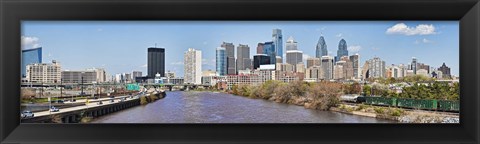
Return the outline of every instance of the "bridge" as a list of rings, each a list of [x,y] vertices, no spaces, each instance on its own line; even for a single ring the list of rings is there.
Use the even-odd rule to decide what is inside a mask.
[[[163,87],[168,88],[169,91],[172,91],[173,87],[181,87],[182,90],[186,90],[187,91],[191,89],[195,89],[199,87],[209,88],[214,86],[207,84],[174,84],[170,83],[158,84],[152,83],[148,84],[148,83],[146,84],[140,84],[140,86],[142,86],[148,89],[149,88],[161,88]]]

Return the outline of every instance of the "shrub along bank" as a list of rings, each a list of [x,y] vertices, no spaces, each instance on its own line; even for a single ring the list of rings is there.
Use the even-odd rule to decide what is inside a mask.
[[[260,85],[255,86],[251,85],[234,85],[232,88],[231,93],[236,95],[248,97],[253,98],[259,98],[273,101],[281,103],[293,104],[303,106],[306,108],[322,110],[327,110],[331,107],[335,106],[340,103],[339,97],[342,93],[342,84],[339,83],[329,82],[309,83],[301,81],[296,81],[288,83],[277,81],[272,80],[264,83]]]
[[[147,96],[141,96],[140,99],[140,104],[144,105],[149,103],[152,102],[156,101],[156,100],[164,98],[166,96],[166,92],[164,90],[163,92],[159,92],[155,94],[151,94]]]

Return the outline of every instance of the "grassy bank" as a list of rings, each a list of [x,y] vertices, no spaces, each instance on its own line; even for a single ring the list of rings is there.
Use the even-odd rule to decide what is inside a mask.
[[[149,96],[140,96],[140,104],[143,105],[156,101],[156,100],[164,98],[166,96],[166,92],[160,92],[156,94],[152,94],[154,93],[147,95]]]
[[[288,83],[285,83],[277,81],[268,81],[258,86],[246,85],[233,85],[231,92],[232,94],[251,98],[255,98],[269,100],[281,103],[293,104],[306,107],[307,108],[321,110],[326,110],[340,103],[339,98],[342,93],[342,85],[338,83],[331,82],[309,83],[301,81],[296,81]]]

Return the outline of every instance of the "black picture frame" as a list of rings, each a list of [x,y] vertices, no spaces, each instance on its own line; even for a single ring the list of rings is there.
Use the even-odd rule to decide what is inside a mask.
[[[0,0],[0,45],[0,137],[1,143],[167,143],[455,143],[474,144],[479,143],[479,75],[480,5],[478,0],[294,0],[135,0]],[[460,124],[20,124],[19,116],[20,70],[20,33],[22,20],[373,20],[460,20],[460,59],[461,103]]]

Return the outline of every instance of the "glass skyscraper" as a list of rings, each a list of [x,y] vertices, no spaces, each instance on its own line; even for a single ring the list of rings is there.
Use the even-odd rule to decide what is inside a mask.
[[[335,59],[335,62],[341,60],[339,59],[343,56],[348,56],[347,44],[345,40],[343,39],[341,39],[339,43],[338,48],[337,55]]]
[[[22,78],[25,78],[26,76],[26,66],[29,64],[38,63],[42,63],[42,47],[38,47],[40,48],[26,49],[28,50],[22,50],[22,57],[21,74]]]
[[[269,56],[270,60],[270,64],[276,64],[276,58],[277,54],[275,50],[275,47],[274,42],[265,42],[263,48],[263,54],[267,54],[265,55]]]
[[[272,39],[276,49],[275,48],[276,54],[276,56],[280,56],[283,60],[283,45],[282,47],[283,39],[282,41],[283,37],[280,29],[273,29]]]
[[[325,40],[323,36],[320,36],[319,40],[316,47],[316,58],[321,58],[323,56],[327,56],[328,54],[327,46]]]
[[[216,71],[217,75],[222,76],[227,74],[227,64],[226,49],[222,47],[218,47],[216,50]]]

